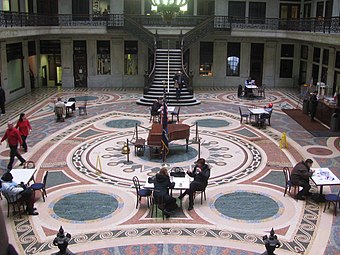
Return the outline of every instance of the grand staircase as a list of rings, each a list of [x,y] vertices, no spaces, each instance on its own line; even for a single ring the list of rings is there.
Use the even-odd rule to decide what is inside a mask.
[[[185,85],[183,87],[181,91],[180,99],[176,101],[176,89],[174,88],[174,84],[173,77],[175,73],[182,70],[181,55],[181,49],[156,49],[156,59],[153,84],[149,87],[148,91],[144,93],[143,97],[142,97],[137,100],[137,104],[148,105],[152,105],[153,102],[160,97],[163,97],[164,93],[164,87],[167,93],[166,94],[168,105],[175,106],[187,106],[201,104],[189,91]],[[168,82],[168,71],[169,73],[169,94],[167,84]],[[165,81],[165,86],[162,82]]]

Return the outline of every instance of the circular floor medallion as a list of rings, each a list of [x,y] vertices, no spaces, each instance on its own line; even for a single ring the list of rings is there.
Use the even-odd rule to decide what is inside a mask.
[[[279,213],[280,206],[271,198],[265,195],[260,194],[256,193],[236,191],[238,192],[228,193],[230,194],[224,194],[217,198],[214,204],[216,210],[224,216],[228,218],[245,221],[258,221],[263,220],[274,217],[275,215]]]
[[[118,207],[118,202],[116,198],[110,195],[96,192],[85,192],[83,193],[71,194],[66,196],[62,198],[54,204],[53,209],[54,213],[59,217],[68,220],[78,222],[91,221],[99,219],[106,217],[114,212]]]

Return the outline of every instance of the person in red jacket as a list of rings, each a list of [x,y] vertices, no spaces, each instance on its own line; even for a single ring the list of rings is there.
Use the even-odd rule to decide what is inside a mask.
[[[8,122],[8,127],[3,137],[0,142],[0,146],[1,145],[3,141],[7,139],[8,144],[10,148],[10,160],[8,164],[7,168],[9,171],[13,168],[12,167],[14,160],[15,155],[20,161],[20,166],[24,165],[24,164],[26,161],[19,153],[17,150],[18,146],[18,144],[22,145],[22,140],[19,132],[14,126],[12,122]]]
[[[30,134],[32,129],[30,123],[26,117],[25,113],[21,113],[19,119],[15,128],[16,128],[19,130],[22,140],[22,146],[25,152],[27,152],[27,145],[26,141],[28,134]]]

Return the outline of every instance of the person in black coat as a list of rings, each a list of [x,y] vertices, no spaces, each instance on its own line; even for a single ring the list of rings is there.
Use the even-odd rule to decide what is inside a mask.
[[[317,95],[317,91],[314,91],[311,96],[310,99],[310,112],[311,120],[314,121],[314,118],[316,114],[317,106],[318,102]]]
[[[162,104],[162,98],[159,98],[153,102],[151,109],[151,115],[155,116],[156,115],[160,114],[159,109],[161,108]]]
[[[193,179],[195,180],[190,183],[190,188],[184,192],[180,197],[179,195],[179,199],[182,199],[187,193],[189,196],[189,205],[188,209],[189,211],[193,209],[194,202],[193,195],[196,191],[202,191],[206,188],[208,184],[208,180],[210,176],[210,167],[205,163],[205,159],[201,158],[199,159],[198,159],[194,168],[193,171],[186,171],[189,176],[195,178]]]
[[[154,191],[153,196],[157,203],[159,202],[165,204],[164,207],[164,214],[165,214],[167,218],[179,207],[176,203],[176,199],[169,195],[169,189],[173,188],[176,184],[174,182],[170,182],[170,178],[168,172],[166,168],[162,168],[156,175],[155,181],[154,184]]]
[[[301,186],[303,189],[298,192],[295,198],[299,200],[305,200],[305,196],[312,195],[309,191],[311,187],[309,183],[309,178],[313,175],[314,171],[310,169],[313,163],[314,162],[310,159],[305,160],[307,161],[302,161],[295,165],[291,173],[291,183],[294,185]]]

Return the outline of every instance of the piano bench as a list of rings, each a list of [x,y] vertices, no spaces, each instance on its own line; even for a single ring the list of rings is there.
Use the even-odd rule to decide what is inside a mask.
[[[149,146],[150,158],[152,158],[152,156],[156,156],[160,157],[161,155],[161,146],[159,145],[147,145]]]
[[[145,147],[145,139],[140,138],[138,139],[137,139],[134,145],[135,149],[135,156],[139,155],[143,156],[144,155]]]

